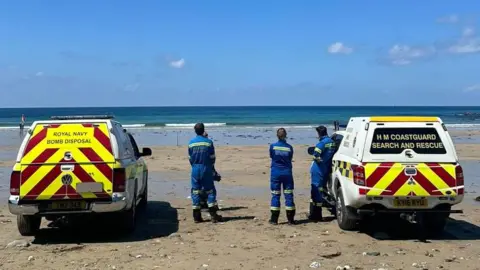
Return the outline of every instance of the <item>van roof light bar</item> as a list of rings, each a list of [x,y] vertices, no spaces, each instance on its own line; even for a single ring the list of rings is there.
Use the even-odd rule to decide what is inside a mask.
[[[370,122],[439,122],[439,118],[437,117],[423,116],[373,116],[375,117],[370,117]]]
[[[75,120],[94,119],[112,119],[116,118],[112,115],[68,115],[66,116],[51,116],[50,119],[53,120]]]

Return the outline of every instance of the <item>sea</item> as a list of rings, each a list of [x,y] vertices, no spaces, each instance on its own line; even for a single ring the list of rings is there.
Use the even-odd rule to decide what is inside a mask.
[[[208,127],[261,127],[282,126],[294,128],[309,128],[319,125],[331,125],[336,120],[341,123],[346,123],[350,117],[361,116],[438,116],[449,126],[457,128],[480,129],[480,106],[472,107],[410,107],[388,106],[368,106],[358,107],[336,106],[328,107],[294,106],[285,107],[275,106],[233,107],[218,107],[100,107],[40,108],[0,108],[0,129],[18,129],[22,113],[26,118],[26,128],[35,120],[45,120],[53,116],[78,115],[112,115],[127,128],[172,128],[176,129],[191,128],[196,122],[203,122]]]
[[[171,146],[187,147],[188,143],[195,135],[193,129],[195,123],[202,122],[206,125],[209,136],[214,142],[216,146],[234,146],[233,155],[239,150],[235,146],[256,146],[265,147],[266,153],[269,144],[276,141],[276,128],[281,126],[286,128],[288,132],[288,142],[295,146],[296,151],[306,151],[305,146],[315,144],[318,140],[317,135],[313,127],[320,125],[326,125],[332,133],[333,121],[339,121],[341,125],[347,123],[350,117],[359,116],[438,116],[444,121],[449,129],[464,129],[463,135],[454,135],[453,139],[455,144],[473,144],[480,143],[480,137],[471,135],[470,130],[480,129],[480,106],[476,107],[396,107],[391,106],[377,107],[270,107],[148,107],[56,108],[6,108],[0,109],[0,165],[3,161],[4,166],[0,166],[0,180],[7,179],[11,169],[11,162],[15,159],[18,150],[27,133],[18,129],[22,113],[26,118],[26,129],[35,120],[46,120],[53,116],[82,115],[111,115],[133,134],[140,148],[146,147]],[[460,160],[465,169],[469,190],[480,192],[480,180],[478,176],[479,160]],[[0,200],[4,194],[8,194],[8,185],[0,182]],[[235,186],[235,192],[241,192]]]

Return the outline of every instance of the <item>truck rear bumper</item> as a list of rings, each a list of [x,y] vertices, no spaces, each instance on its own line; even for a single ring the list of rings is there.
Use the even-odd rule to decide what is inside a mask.
[[[85,210],[59,211],[40,211],[40,203],[36,204],[19,204],[19,196],[10,196],[8,201],[8,205],[10,213],[17,215],[34,215],[38,214],[42,215],[57,214],[70,214],[93,213],[105,213],[116,212],[124,210],[128,206],[127,198],[125,193],[113,193],[111,202],[90,202],[88,208]]]

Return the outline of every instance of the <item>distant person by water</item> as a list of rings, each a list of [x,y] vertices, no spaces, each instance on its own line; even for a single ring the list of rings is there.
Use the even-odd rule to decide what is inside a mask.
[[[23,130],[25,125],[26,118],[24,114],[22,114],[21,117],[20,125],[20,129]]]

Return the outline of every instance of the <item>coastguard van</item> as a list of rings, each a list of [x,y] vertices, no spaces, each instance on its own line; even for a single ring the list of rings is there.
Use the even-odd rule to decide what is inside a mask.
[[[81,214],[110,213],[119,219],[117,225],[128,232],[135,230],[136,210],[137,206],[146,206],[148,195],[148,169],[143,157],[152,155],[151,149],[145,148],[140,152],[133,136],[124,129],[121,124],[108,115],[93,116],[58,116],[46,121],[37,121],[32,124],[21,145],[10,178],[10,193],[8,204],[11,213],[17,215],[17,226],[21,235],[33,235],[39,230],[42,217],[52,220],[62,217]]]
[[[387,117],[354,117],[350,119],[344,131],[339,131],[332,135],[332,139],[337,143],[337,149],[333,159],[331,178],[327,186],[329,194],[335,198],[337,220],[340,228],[346,230],[355,230],[363,217],[383,213],[396,214],[410,221],[420,223],[424,230],[434,235],[442,232],[451,213],[462,213],[462,210],[452,210],[452,206],[461,203],[464,195],[464,181],[463,170],[459,163],[453,142],[442,120],[437,117]]]

